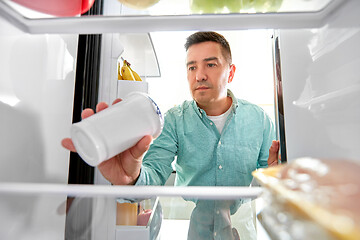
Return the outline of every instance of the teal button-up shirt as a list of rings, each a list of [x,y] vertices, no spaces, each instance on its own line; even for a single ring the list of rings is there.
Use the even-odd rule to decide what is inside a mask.
[[[249,186],[252,180],[251,172],[258,168],[266,167],[270,145],[275,138],[274,124],[266,113],[259,107],[244,100],[236,99],[229,89],[228,94],[232,99],[232,108],[221,134],[220,134],[215,125],[207,116],[204,110],[200,109],[194,101],[186,101],[182,104],[169,110],[165,115],[164,127],[161,134],[153,143],[144,157],[141,172],[136,185],[163,185],[173,171],[172,164],[176,156],[175,170],[176,168],[176,176],[175,185],[180,186]]]

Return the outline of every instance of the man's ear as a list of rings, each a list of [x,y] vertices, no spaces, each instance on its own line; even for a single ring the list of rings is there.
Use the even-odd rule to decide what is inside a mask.
[[[230,67],[230,71],[228,79],[228,83],[231,83],[234,77],[234,75],[236,70],[236,66],[233,64],[231,64]]]

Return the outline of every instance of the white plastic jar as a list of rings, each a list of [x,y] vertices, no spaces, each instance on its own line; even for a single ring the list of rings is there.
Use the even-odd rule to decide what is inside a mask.
[[[102,162],[111,158],[136,144],[143,136],[150,135],[154,138],[159,136],[163,127],[163,117],[159,108],[156,104],[147,94],[139,92],[132,92],[125,97],[122,101],[111,106],[77,123],[74,123],[71,128],[71,137],[77,152],[86,163],[92,166],[96,166]]]

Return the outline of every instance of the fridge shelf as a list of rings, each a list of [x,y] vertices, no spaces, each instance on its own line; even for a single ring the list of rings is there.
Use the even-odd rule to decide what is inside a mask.
[[[46,183],[0,183],[0,195],[38,195],[42,194],[47,195],[65,195],[75,197],[105,197],[138,198],[167,197],[177,197],[216,200],[247,198],[256,199],[262,192],[262,187],[220,187],[194,186],[188,187],[158,186],[125,186],[103,185],[56,184]]]
[[[323,8],[312,11],[310,10],[305,10],[282,12],[256,13],[237,13],[205,14],[154,15],[115,15],[103,16],[95,15],[91,16],[63,17],[56,17],[30,18],[23,15],[4,1],[0,1],[0,16],[6,19],[21,30],[25,32],[34,34],[51,33],[95,34],[108,33],[165,31],[208,30],[231,30],[254,29],[269,29],[316,28],[323,26],[328,18],[339,8],[345,3],[352,0],[326,0]]]

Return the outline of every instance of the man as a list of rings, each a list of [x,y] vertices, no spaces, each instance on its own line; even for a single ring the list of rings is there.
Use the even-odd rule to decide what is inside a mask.
[[[251,172],[256,169],[277,164],[278,158],[279,142],[275,140],[274,125],[265,112],[259,107],[246,101],[237,99],[227,87],[229,83],[233,80],[236,68],[232,63],[231,53],[229,44],[223,36],[214,32],[198,32],[188,37],[185,47],[187,51],[186,65],[187,69],[187,77],[193,101],[186,101],[181,105],[171,109],[166,113],[164,127],[160,136],[150,145],[152,140],[150,136],[145,136],[133,147],[107,161],[101,163],[98,168],[107,180],[114,184],[157,185],[164,185],[173,170],[171,164],[177,156],[175,166],[177,172],[175,184],[182,186],[249,186],[252,180]],[[213,232],[215,228],[204,227],[204,232],[194,231],[190,225],[189,235],[206,239],[206,231]],[[70,150],[75,151],[70,139],[63,139],[63,146]],[[232,203],[225,206],[233,214],[237,209],[239,204]],[[82,114],[83,119],[93,114],[92,109],[85,109]],[[104,103],[99,103],[96,110],[100,111],[108,106]],[[210,202],[204,204],[198,203],[199,209],[207,209]],[[200,219],[198,214],[191,219]],[[147,150],[147,152],[142,161],[142,156]]]

